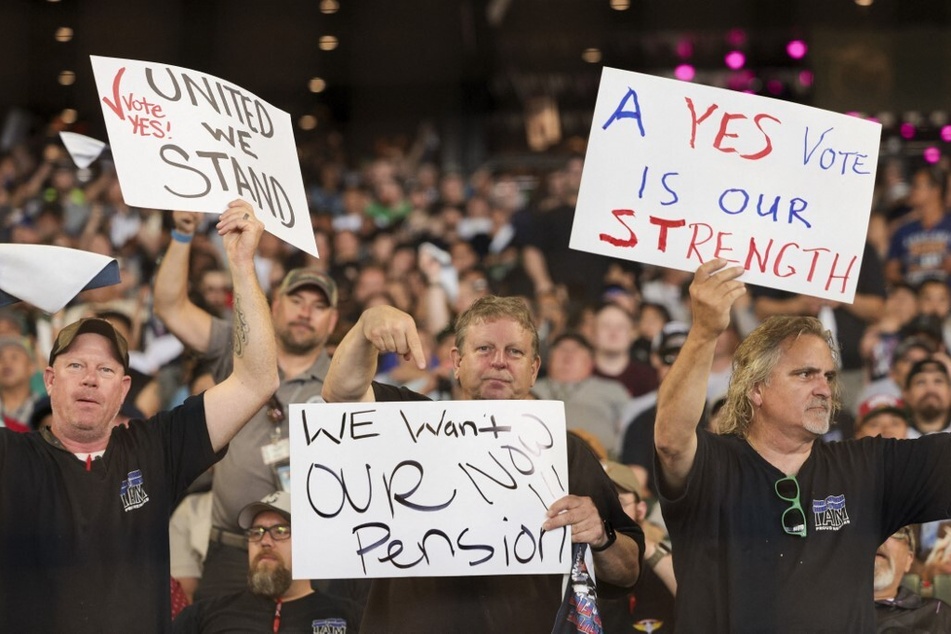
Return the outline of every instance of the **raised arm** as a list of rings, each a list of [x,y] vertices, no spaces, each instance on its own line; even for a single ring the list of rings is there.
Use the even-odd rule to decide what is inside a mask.
[[[322,389],[322,395],[326,402],[355,402],[375,400],[371,385],[377,369],[378,354],[386,352],[393,352],[403,355],[407,360],[412,359],[420,369],[426,369],[427,363],[415,322],[410,315],[394,307],[381,305],[370,308],[363,312],[357,322],[344,337],[336,349]]]
[[[697,445],[696,428],[704,410],[707,387],[718,336],[729,325],[731,307],[736,300],[745,293],[745,285],[736,279],[744,272],[741,267],[724,268],[727,260],[714,259],[698,267],[690,287],[692,323],[689,333],[676,360],[659,388],[654,437],[656,450],[666,491],[673,494],[681,491],[694,460]]]
[[[169,330],[185,345],[199,352],[207,351],[211,334],[212,316],[192,302],[188,295],[188,277],[191,240],[194,235],[198,220],[198,213],[176,211],[173,215],[175,231],[156,274],[154,289],[154,311]]]
[[[207,425],[212,445],[216,451],[224,447],[241,428],[265,403],[277,389],[279,384],[275,337],[267,301],[259,285],[254,266],[254,254],[263,231],[263,224],[255,218],[253,208],[243,200],[236,200],[231,203],[218,222],[217,229],[223,239],[232,274],[234,291],[233,342],[233,371],[226,379],[205,392],[205,408]]]

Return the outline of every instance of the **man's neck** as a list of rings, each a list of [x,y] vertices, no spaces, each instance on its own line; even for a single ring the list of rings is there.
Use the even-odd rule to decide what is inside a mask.
[[[599,372],[611,376],[616,376],[622,373],[628,365],[630,360],[629,352],[625,351],[597,351],[595,358],[595,364]]]
[[[305,354],[294,354],[287,351],[278,346],[277,355],[279,369],[281,370],[284,380],[295,378],[310,368],[320,355],[323,348],[319,347]]]
[[[107,430],[107,434],[104,437],[96,439],[81,439],[71,438],[69,432],[54,422],[50,430],[56,440],[62,448],[74,454],[91,454],[104,451],[107,447],[112,427]]]
[[[15,410],[22,406],[24,402],[28,399],[31,393],[29,384],[21,386],[13,386],[5,388],[0,388],[0,403],[2,403],[3,409],[8,412]]]
[[[924,435],[941,431],[948,427],[948,419],[945,415],[934,419],[926,420],[916,417],[914,421],[914,427]]]
[[[747,441],[755,451],[761,455],[765,460],[787,475],[798,473],[802,465],[808,459],[815,441],[815,436],[791,438],[777,432],[768,426],[753,424],[747,436]]]
[[[314,591],[309,580],[295,580],[288,589],[281,597],[283,602],[288,602],[296,600],[312,594]]]

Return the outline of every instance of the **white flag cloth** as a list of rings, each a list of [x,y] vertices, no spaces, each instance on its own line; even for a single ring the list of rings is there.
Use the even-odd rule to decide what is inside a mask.
[[[93,163],[102,153],[107,144],[94,138],[75,133],[64,131],[59,133],[62,141],[73,161],[79,168],[84,169]]]
[[[60,310],[81,291],[117,284],[120,280],[118,262],[113,258],[90,252],[57,246],[22,244],[0,244],[0,307],[22,300],[50,313]]]

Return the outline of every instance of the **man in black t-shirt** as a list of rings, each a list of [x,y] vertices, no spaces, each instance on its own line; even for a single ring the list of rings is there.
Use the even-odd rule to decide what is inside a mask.
[[[373,632],[404,631],[411,632],[498,631],[551,633],[564,594],[560,575],[496,575],[492,576],[374,579],[360,629]],[[528,398],[540,366],[538,335],[530,312],[523,299],[489,296],[478,299],[456,322],[456,339],[451,354],[459,392],[463,400]],[[619,593],[633,585],[638,577],[643,540],[642,530],[622,511],[614,487],[589,449],[578,439],[568,435],[568,494],[550,505],[543,529],[550,532],[571,525],[571,542],[590,547],[599,591]],[[336,349],[322,392],[326,402],[417,400],[426,398],[409,390],[373,382],[379,353],[392,351],[414,361],[421,370],[427,363],[413,317],[390,306],[376,306],[364,312]]]
[[[213,634],[242,631],[294,633],[331,632],[335,634],[347,634],[350,619],[342,606],[328,596],[313,590],[310,580],[292,579],[291,507],[290,492],[278,491],[242,509],[236,523],[244,530],[248,543],[248,587],[244,591],[201,600],[185,608],[174,622],[174,633],[179,634]]]
[[[98,318],[85,318],[62,329],[54,341],[44,379],[52,406],[51,425],[39,432],[17,434],[0,428],[0,622],[4,632],[161,632],[170,630],[168,515],[191,482],[222,456],[230,440],[278,386],[273,337],[266,301],[254,273],[254,254],[263,229],[249,204],[235,200],[221,216],[218,225],[231,266],[242,328],[237,335],[233,373],[224,381],[181,406],[148,419],[119,424],[117,414],[130,386],[127,342],[109,322]]]
[[[874,555],[882,542],[902,526],[947,517],[951,506],[951,434],[935,434],[916,440],[874,438],[827,443],[821,441],[839,404],[838,363],[830,335],[816,317],[778,316],[768,319],[748,335],[736,351],[729,391],[715,435],[695,425],[702,412],[717,337],[729,324],[732,304],[745,293],[741,267],[728,267],[725,259],[714,259],[700,266],[691,285],[693,323],[689,335],[660,389],[655,436],[655,470],[662,510],[677,555],[674,564],[678,585],[676,616],[678,628],[685,631],[734,632],[874,631],[876,618],[871,600]]]

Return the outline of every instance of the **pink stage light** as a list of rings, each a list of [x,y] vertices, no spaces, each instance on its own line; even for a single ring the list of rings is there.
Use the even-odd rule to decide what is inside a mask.
[[[923,157],[926,162],[930,164],[934,164],[939,161],[941,157],[941,153],[939,149],[933,146],[925,149],[923,153]]]
[[[951,142],[951,125],[944,125],[940,130],[940,135],[942,140],[946,142]]]
[[[900,125],[899,131],[901,136],[906,139],[910,139],[914,138],[916,131],[914,124],[906,122]]]
[[[787,45],[787,53],[789,57],[796,60],[801,59],[806,55],[808,48],[806,44],[801,40],[792,40]]]
[[[739,51],[735,50],[726,54],[724,60],[727,67],[733,70],[737,70],[741,68],[745,65],[745,55]]]
[[[814,75],[812,71],[806,70],[801,70],[798,77],[800,85],[804,87],[810,87],[813,83],[814,79]]]
[[[684,81],[692,81],[695,76],[695,67],[689,64],[680,64],[675,69],[674,74],[677,79]]]

